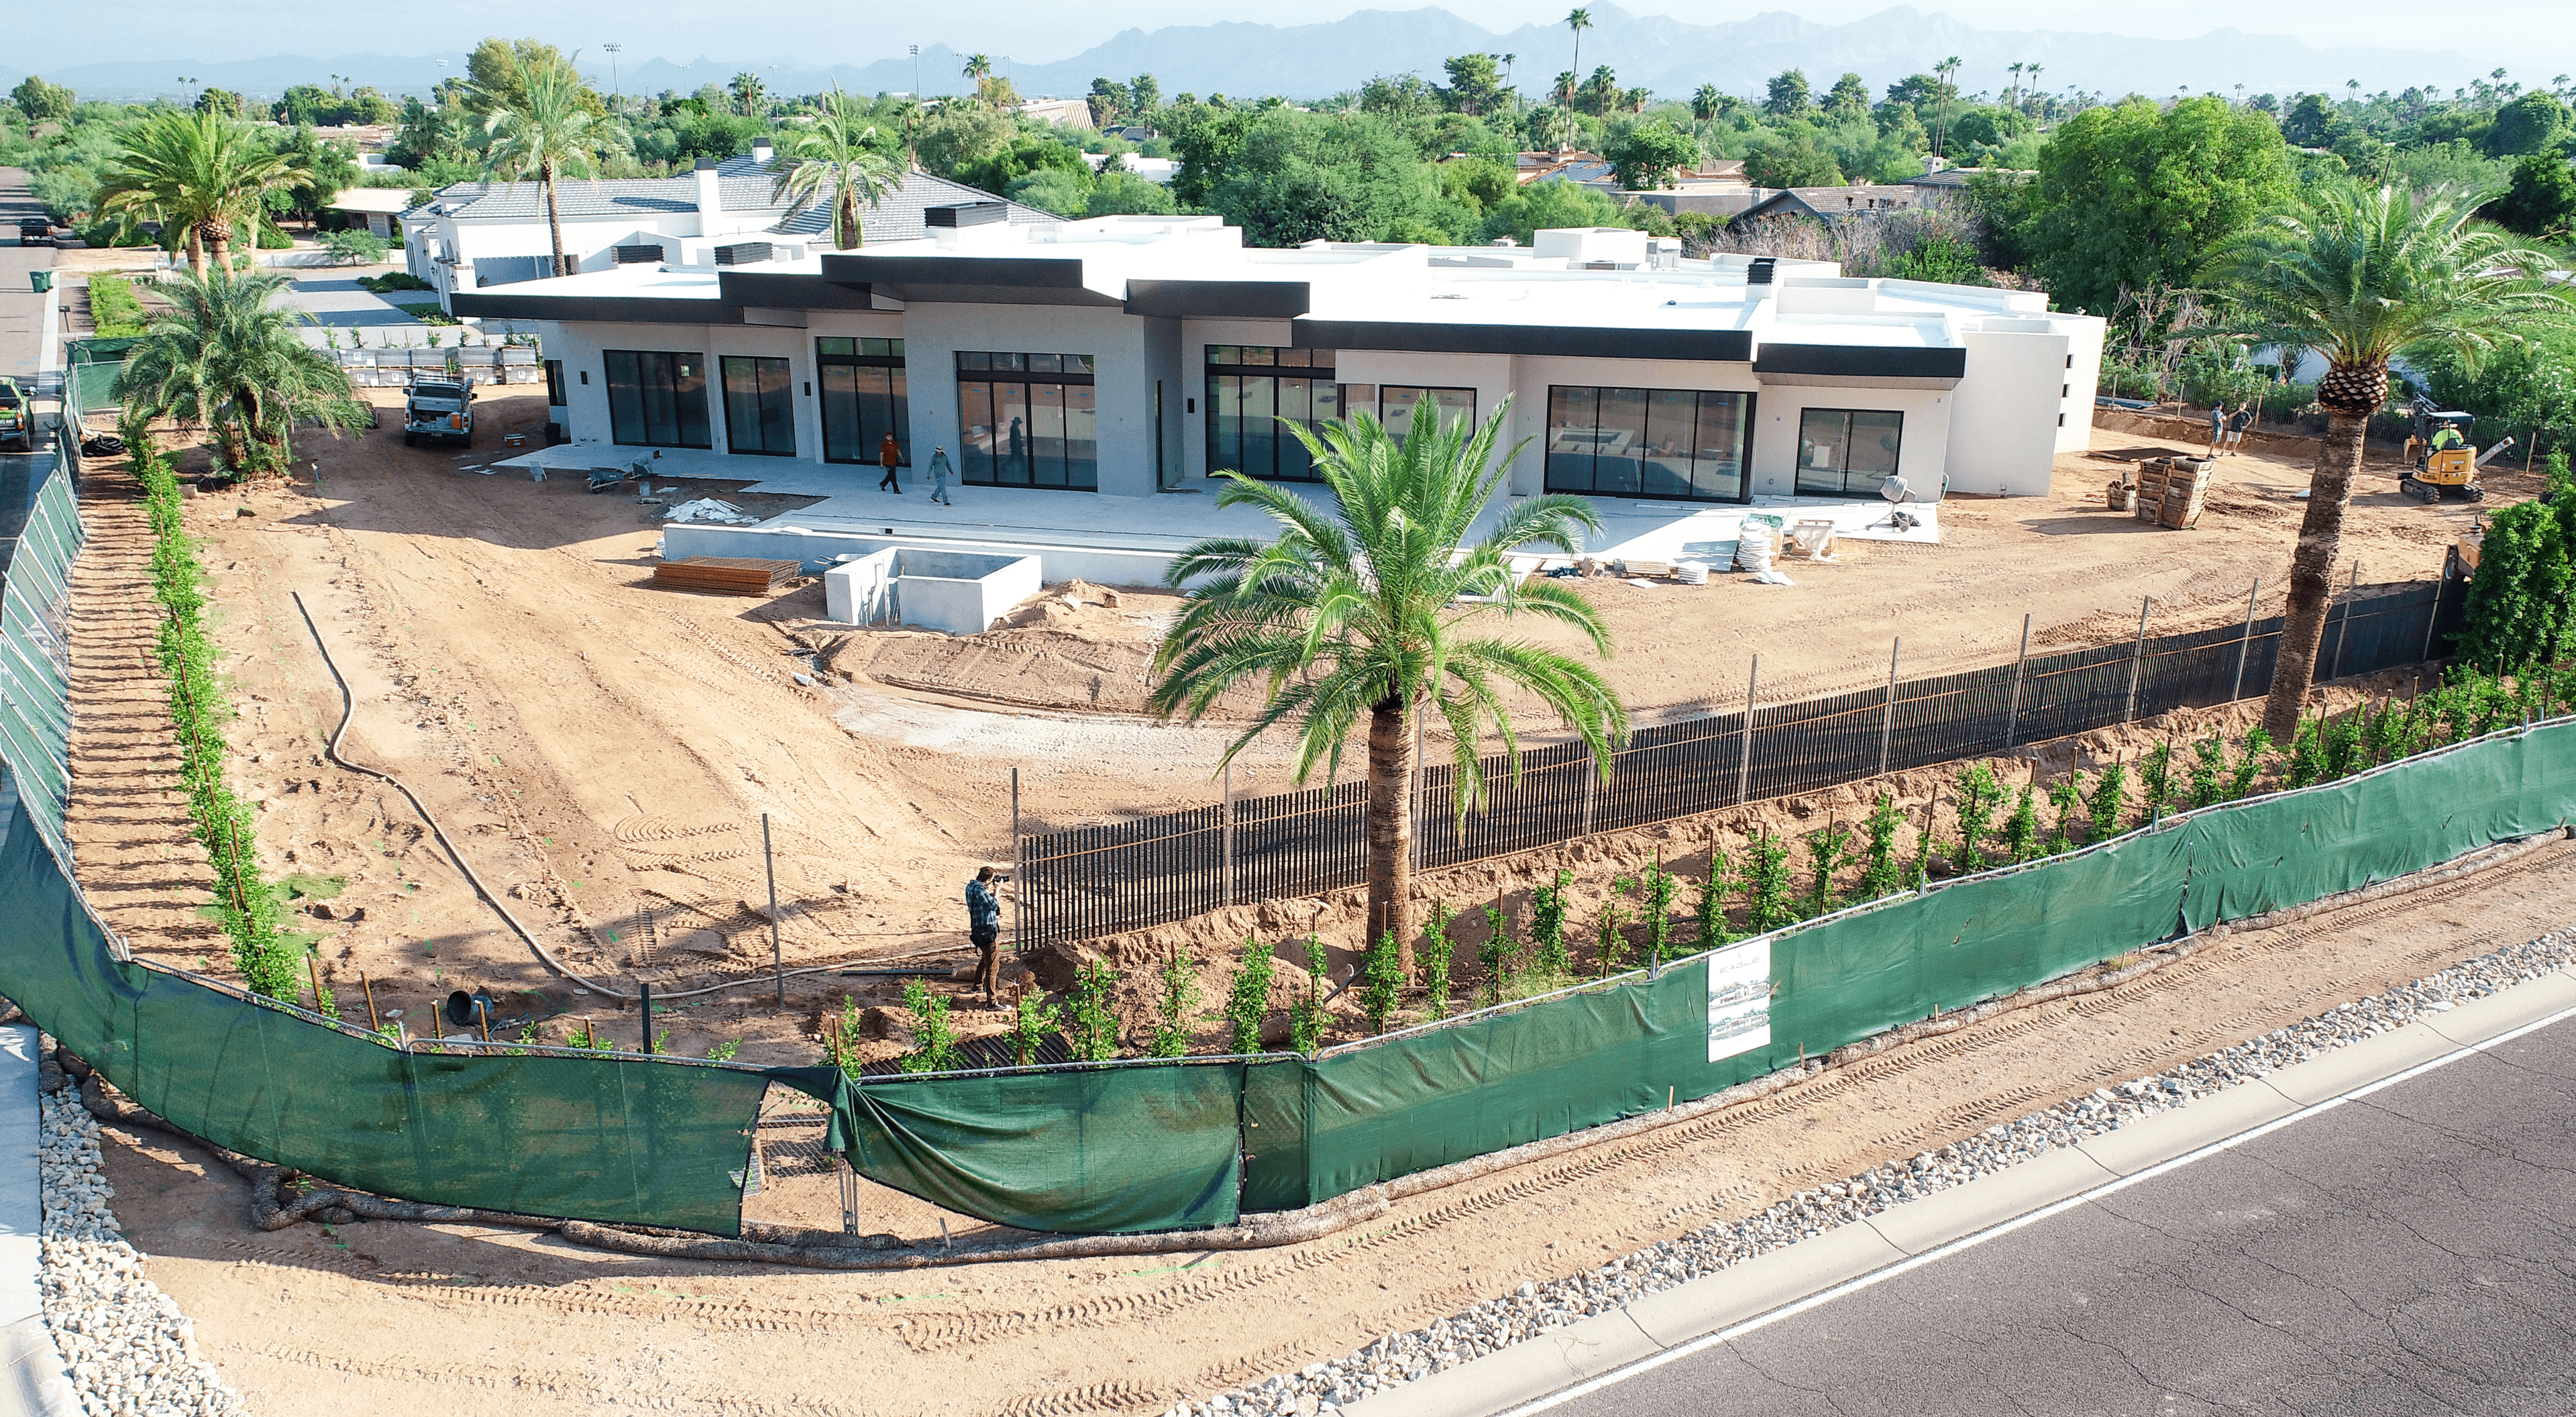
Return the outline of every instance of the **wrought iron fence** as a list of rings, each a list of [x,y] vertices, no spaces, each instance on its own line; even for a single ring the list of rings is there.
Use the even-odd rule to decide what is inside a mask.
[[[1416,778],[1416,864],[1436,868],[1542,847],[1594,832],[1624,829],[1817,790],[1893,771],[1994,754],[2179,708],[2215,705],[2266,692],[2277,660],[2282,617],[2249,617],[2241,624],[2151,637],[2142,631],[2132,642],[2083,648],[1917,679],[1901,678],[1901,643],[1884,686],[1774,705],[1762,702],[1757,655],[1742,709],[1640,729],[1615,754],[1605,782],[1578,745],[1553,745],[1526,752],[1516,778],[1499,756],[1485,761],[1486,803],[1461,821],[1450,807],[1454,767],[1427,765]],[[1354,886],[1365,880],[1365,781],[1325,785],[1065,831],[1016,835],[1015,937],[1023,946],[1095,937],[1184,918],[1235,903],[1308,895]],[[2319,660],[2322,679],[2367,673],[2426,660],[2459,618],[2463,597],[2453,585],[2437,583],[2341,599],[2330,612]]]

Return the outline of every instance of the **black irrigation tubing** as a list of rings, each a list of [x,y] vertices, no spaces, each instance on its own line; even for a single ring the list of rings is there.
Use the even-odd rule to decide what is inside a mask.
[[[563,964],[515,917],[475,871],[421,799],[399,779],[387,773],[346,759],[340,752],[341,742],[354,717],[354,696],[298,592],[290,592],[343,698],[343,716],[325,748],[325,756],[337,766],[380,780],[396,789],[409,801],[469,883],[550,970],[583,989],[616,1000],[635,1000],[639,996],[582,976]],[[762,974],[699,989],[659,992],[664,1000],[695,997],[750,985],[774,985],[782,975]],[[841,971],[848,962],[786,971],[783,978]]]

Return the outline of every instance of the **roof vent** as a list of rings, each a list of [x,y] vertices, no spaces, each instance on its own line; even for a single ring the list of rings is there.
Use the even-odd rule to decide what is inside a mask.
[[[768,242],[742,242],[715,247],[715,262],[720,268],[766,262],[772,259],[773,245]]]
[[[614,263],[619,265],[659,263],[665,258],[664,248],[658,244],[621,244],[613,247]]]
[[[1750,262],[1747,275],[1747,285],[1768,285],[1773,283],[1776,269],[1776,258],[1768,257],[1757,257]]]
[[[955,229],[1004,222],[1007,212],[1006,204],[1000,201],[977,201],[925,208],[924,216],[928,227]]]

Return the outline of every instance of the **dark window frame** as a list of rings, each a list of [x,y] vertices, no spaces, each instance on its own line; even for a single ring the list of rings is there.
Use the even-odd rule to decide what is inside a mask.
[[[1612,385],[1550,385],[1545,413],[1546,436],[1540,447],[1543,489],[1551,493],[1714,505],[1748,505],[1754,497],[1751,457],[1758,398],[1753,391],[1712,389],[1667,389]],[[1638,408],[1640,436],[1650,440],[1656,433],[1655,410],[1677,397],[1689,396],[1691,403],[1692,458],[1691,491],[1646,488],[1646,452],[1635,456],[1637,487],[1601,487],[1598,463],[1602,405],[1613,392],[1632,398]],[[1723,400],[1741,401],[1735,415],[1734,475],[1736,490],[1732,495],[1704,495],[1697,491],[1701,454],[1697,436],[1713,417],[1723,420]],[[1595,448],[1589,452],[1559,452],[1554,447],[1562,409],[1580,395],[1591,398],[1592,418],[1588,425]],[[1575,477],[1574,460],[1582,461],[1582,477]],[[1724,474],[1712,467],[1711,480]]]
[[[624,446],[663,447],[713,451],[711,413],[705,355],[697,351],[611,350],[602,351],[611,417],[612,443]],[[672,437],[659,441],[652,436],[655,421],[667,422]],[[617,378],[620,361],[625,361],[630,378],[622,387]],[[659,420],[652,401],[658,396],[667,407]],[[644,380],[646,372],[664,376],[658,383]],[[699,441],[688,441],[693,429]],[[621,399],[621,387],[630,392]]]
[[[797,457],[792,360],[787,357],[759,355],[719,355],[718,360],[718,390],[725,412],[729,455]],[[746,394],[738,393],[734,383],[738,365],[748,366],[753,387]],[[742,419],[736,400],[746,398],[753,404],[754,418]],[[744,423],[752,422],[755,446],[746,446]],[[786,447],[771,446],[773,436],[783,431]]]
[[[1800,409],[1792,491],[1796,495],[1845,497],[1876,492],[1884,478],[1900,469],[1905,417],[1903,410],[1809,406]],[[1855,435],[1856,419],[1861,415],[1894,419],[1894,444],[1886,449],[1887,467],[1861,473],[1869,485],[1855,489],[1851,484],[1852,451],[1858,440]],[[1842,418],[1840,465],[1830,470],[1834,482],[1828,486],[1823,475],[1828,469],[1810,467],[1808,457],[1808,420],[1820,416]]]
[[[1208,406],[1201,419],[1207,477],[1233,471],[1264,481],[1320,483],[1302,443],[1280,426],[1283,384],[1300,385],[1305,412],[1293,420],[1312,431],[1343,413],[1342,386],[1335,376],[1335,351],[1261,346],[1205,345],[1201,389]],[[1250,441],[1250,431],[1243,423],[1248,379],[1266,380],[1263,410],[1260,467],[1248,466],[1244,445]],[[1317,414],[1318,387],[1329,389],[1330,412]],[[1229,438],[1222,418],[1237,420]]]
[[[550,408],[568,406],[564,366],[565,361],[561,359],[547,359],[542,361]]]
[[[896,438],[899,468],[913,466],[908,397],[909,374],[903,340],[866,337],[818,337],[814,340],[820,390],[818,412],[825,462],[840,465],[881,466],[882,437],[890,430]],[[858,442],[855,456],[842,456],[833,432],[837,419],[833,406],[841,395],[831,388],[832,377],[827,371],[835,368],[886,372],[884,392],[856,388],[862,377],[854,374],[848,414]],[[867,417],[870,397],[886,399],[886,424],[877,427]]]
[[[1099,492],[1097,393],[1088,394],[1079,412],[1088,418],[1089,436],[1078,440],[1072,434],[1077,408],[1070,389],[1096,389],[1096,357],[1087,354],[960,350],[955,352],[960,446],[957,465],[960,481],[966,485],[1092,492]],[[970,411],[980,406],[998,440],[1003,411],[1016,406],[1022,426],[1020,451],[1015,455],[977,446],[968,432]],[[1049,439],[1039,415],[1050,410],[1056,415],[1057,481],[1043,481],[1042,444]],[[1027,480],[1003,477],[1005,459],[1014,457],[1026,461]],[[1000,403],[1002,385],[1016,389],[1016,404]],[[1089,446],[1089,456],[1077,459],[1072,452],[1077,443]],[[1043,390],[1054,390],[1052,406]],[[1078,361],[1081,368],[1064,367]]]

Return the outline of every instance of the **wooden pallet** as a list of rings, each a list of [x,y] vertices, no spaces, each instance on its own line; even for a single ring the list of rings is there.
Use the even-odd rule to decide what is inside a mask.
[[[772,595],[801,576],[801,562],[791,560],[715,557],[694,557],[675,562],[664,562],[656,567],[653,583],[671,588],[711,593],[762,596]]]

